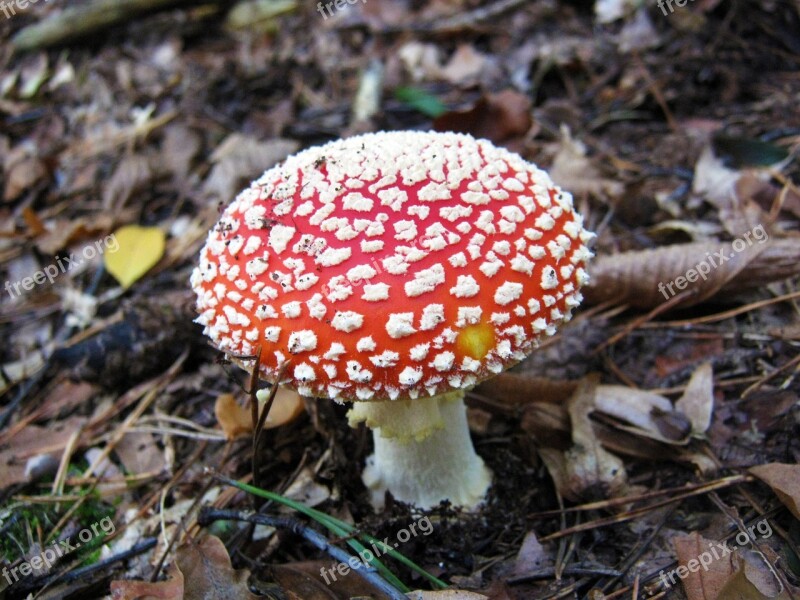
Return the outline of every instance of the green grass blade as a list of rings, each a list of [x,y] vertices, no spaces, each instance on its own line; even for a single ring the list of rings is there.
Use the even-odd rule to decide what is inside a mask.
[[[318,522],[340,538],[347,538],[356,531],[354,527],[331,516],[275,493],[219,476],[220,480],[244,491],[265,499],[274,501],[289,507],[309,517]],[[378,571],[384,579],[405,594],[412,591],[401,581],[377,558],[373,556],[371,560],[365,561],[372,567]],[[350,538],[345,541],[358,554],[367,549],[356,539]]]
[[[428,580],[437,588],[444,589],[448,587],[446,583],[434,576],[393,548],[385,544],[380,540],[368,534],[361,533],[353,526],[332,516],[275,493],[217,475],[218,479],[228,484],[259,497],[277,502],[293,509],[315,520],[339,537],[359,536],[366,541],[375,545],[391,557]],[[384,578],[406,594],[410,590],[393,575],[377,557],[373,557],[368,563],[381,573]],[[353,538],[346,542],[359,554],[366,548]]]

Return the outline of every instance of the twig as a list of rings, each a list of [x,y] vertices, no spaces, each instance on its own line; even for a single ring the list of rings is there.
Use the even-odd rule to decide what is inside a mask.
[[[621,577],[623,573],[615,569],[604,567],[584,567],[574,566],[572,567],[566,567],[561,573],[561,575],[574,576],[592,576]],[[551,579],[555,577],[557,571],[553,568],[549,568],[530,572],[507,579],[505,583],[509,585],[517,585],[533,581],[545,579]]]
[[[149,550],[155,546],[157,542],[157,538],[147,538],[129,549],[101,560],[93,564],[61,573],[57,573],[32,580],[30,582],[24,581],[21,586],[25,591],[39,588],[38,594],[41,594],[46,588],[55,584],[65,584],[73,582],[102,569],[117,562],[123,561]],[[79,563],[83,558],[75,560]]]
[[[180,5],[187,4],[187,0],[95,0],[83,5],[71,6],[56,14],[21,30],[10,40],[15,51],[28,51],[58,45],[128,21],[142,14],[168,9]]]
[[[747,475],[735,475],[708,482],[664,489],[633,496],[627,496],[589,503],[572,507],[538,512],[528,515],[532,519],[540,519],[553,517],[565,513],[607,509],[619,505],[635,503],[676,493],[675,499],[700,494],[738,484],[754,481],[754,477]]]
[[[766,375],[745,389],[741,394],[741,398],[745,399],[765,384],[771,379],[787,369],[800,363],[800,353],[798,355]]]
[[[668,506],[690,497],[712,492],[717,489],[741,482],[738,478],[734,477],[715,481],[708,484],[704,487],[685,493],[679,494],[671,498],[661,501],[620,514],[598,519],[558,531],[541,539],[541,542],[549,541],[579,532],[628,521],[661,507]],[[636,501],[628,498],[620,498],[614,500],[621,500]],[[540,513],[536,516],[540,516],[546,513]]]
[[[669,321],[653,323],[644,323],[639,326],[642,329],[660,328],[669,327],[682,327],[700,324],[712,323],[724,320],[774,304],[798,298],[800,298],[800,290],[765,300],[755,302],[726,311],[697,318],[683,320]]]
[[[288,530],[302,537],[318,549],[325,552],[336,561],[347,564],[352,557],[349,553],[331,544],[322,534],[294,519],[287,517],[274,517],[262,514],[244,513],[239,511],[216,509],[205,507],[201,509],[197,523],[204,526],[218,520],[234,520],[273,527]],[[380,590],[392,600],[408,600],[407,596],[396,589],[387,582],[371,567],[365,565],[353,571],[374,587]]]

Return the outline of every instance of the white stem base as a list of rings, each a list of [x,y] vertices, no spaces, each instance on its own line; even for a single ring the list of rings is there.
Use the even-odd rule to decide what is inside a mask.
[[[364,420],[373,427],[375,453],[369,457],[362,478],[371,492],[373,506],[379,509],[384,505],[384,496],[386,489],[398,500],[413,504],[420,508],[431,508],[447,498],[453,505],[474,508],[482,502],[491,483],[491,473],[475,451],[470,437],[462,392],[429,398],[406,401],[389,401],[377,403],[356,403],[351,415],[351,421]],[[397,412],[400,422],[409,411],[409,401],[413,409],[435,414],[439,417],[423,436],[413,432],[397,436],[396,423],[387,412]],[[384,429],[392,430],[393,436],[387,438]],[[380,413],[379,418],[372,414],[373,407]],[[382,427],[379,421],[386,422],[386,428]]]

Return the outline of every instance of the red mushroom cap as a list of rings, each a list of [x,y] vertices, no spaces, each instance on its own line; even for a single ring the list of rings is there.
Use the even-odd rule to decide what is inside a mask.
[[[434,395],[475,384],[524,359],[542,335],[551,335],[581,301],[580,286],[588,280],[584,267],[591,254],[585,244],[594,235],[584,230],[581,217],[573,211],[571,196],[558,188],[544,171],[487,141],[453,133],[391,132],[358,136],[302,151],[270,170],[237,197],[211,231],[191,280],[198,297],[199,322],[219,349],[235,355],[253,355],[260,346],[262,375],[271,379],[288,360],[283,382],[305,395],[348,400],[379,400]]]

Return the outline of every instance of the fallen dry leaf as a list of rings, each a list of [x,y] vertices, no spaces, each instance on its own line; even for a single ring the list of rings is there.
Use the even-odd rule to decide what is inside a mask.
[[[297,475],[293,481],[283,493],[284,496],[310,507],[318,506],[330,498],[331,494],[331,490],[327,487],[315,481],[315,473],[311,467],[304,467]],[[289,509],[284,508],[287,512],[290,512]]]
[[[289,597],[305,600],[348,600],[352,598],[368,598],[378,600],[386,600],[387,596],[364,580],[358,573],[351,569],[343,575],[336,570],[339,563],[328,561],[307,561],[274,566],[270,569],[276,582],[281,585]]]
[[[26,466],[29,460],[43,455],[47,455],[58,461],[65,446],[73,433],[85,425],[86,419],[82,417],[72,417],[60,422],[52,422],[46,427],[41,427],[34,425],[28,425],[20,430],[8,439],[4,439],[0,453],[0,481],[7,486],[27,481]]]
[[[241,436],[248,435],[253,432],[252,416],[249,407],[241,406],[232,394],[221,394],[215,402],[215,415],[227,438],[231,440]],[[303,413],[304,405],[301,397],[296,392],[280,387],[278,390],[264,425],[267,430],[289,423]],[[260,390],[259,406],[263,408],[265,395],[260,392],[268,392],[268,390]]]
[[[721,211],[733,210],[732,204],[736,201],[735,188],[740,175],[739,171],[726,166],[721,158],[715,155],[712,145],[708,143],[703,149],[695,165],[692,186],[694,193],[702,196]]]
[[[250,410],[240,405],[232,394],[222,394],[217,397],[215,403],[214,410],[217,421],[220,425],[228,440],[232,440],[242,436],[249,435],[253,430],[252,416]]]
[[[452,56],[446,66],[441,69],[441,75],[444,79],[453,84],[461,84],[478,79],[488,62],[487,56],[477,52],[471,44],[464,43],[459,45],[456,51]]]
[[[774,185],[770,180],[766,180],[758,174],[751,171],[745,171],[737,182],[736,187],[737,198],[751,199],[766,211],[770,210],[777,204],[781,210],[800,218],[800,191],[795,187],[784,186],[783,188]]]
[[[524,373],[504,372],[478,385],[475,390],[480,393],[499,401],[508,406],[513,407],[530,403],[547,403],[562,404],[572,395],[577,387],[577,381],[562,381],[534,376]]]
[[[38,157],[39,151],[29,144],[24,144],[13,149],[8,157],[4,161],[5,169],[5,185],[3,199],[7,202],[15,199],[44,179],[47,175],[47,170],[44,164]]]
[[[679,536],[672,539],[672,543],[675,548],[679,564],[676,571],[665,573],[661,576],[662,582],[669,580],[672,587],[681,581],[689,600],[717,600],[720,592],[735,569],[731,561],[730,555],[721,556],[725,551],[717,549],[715,541],[707,539],[694,532],[687,536]],[[714,555],[715,550],[717,554],[717,559]],[[700,563],[702,559],[702,569]]]
[[[760,432],[769,432],[774,430],[780,423],[792,418],[793,407],[798,403],[798,396],[789,390],[759,390],[747,395],[738,406],[746,417],[737,425],[737,429],[742,433],[753,430],[754,424]]]
[[[800,465],[796,465],[776,463],[752,466],[749,471],[769,486],[782,502],[792,513],[796,518],[800,519]]]
[[[676,403],[676,409],[688,417],[691,424],[692,435],[699,436],[705,433],[710,425],[714,402],[713,387],[713,371],[711,363],[704,363],[693,373],[682,396]]]
[[[143,189],[152,183],[157,176],[157,162],[139,154],[124,157],[117,166],[111,177],[105,185],[103,195],[103,206],[105,210],[112,213],[122,209],[134,193]]]
[[[220,539],[209,534],[198,541],[189,541],[178,548],[175,557],[175,563],[168,573],[170,577],[167,581],[153,583],[141,581],[112,581],[111,585],[112,599],[117,600],[258,600],[259,597],[249,591],[247,580],[250,574],[247,569],[233,570],[227,550]]]
[[[202,139],[198,133],[182,124],[176,123],[166,127],[164,131],[164,137],[161,148],[161,154],[166,168],[176,179],[185,179],[188,175],[193,161],[202,148]]]
[[[409,41],[401,46],[397,52],[397,60],[402,64],[402,68],[408,73],[412,81],[417,82],[436,79],[441,71],[441,67],[438,47],[433,44],[427,44],[417,41]]]
[[[152,433],[131,431],[126,434],[115,447],[115,452],[128,473],[134,475],[149,473],[160,473],[166,466],[165,452],[158,446],[156,437]]]
[[[736,571],[725,583],[715,600],[789,600],[791,597],[778,577],[772,565],[767,562],[767,558],[762,553],[746,549],[739,549],[732,559],[736,567]]]
[[[58,220],[48,224],[48,230],[36,238],[35,242],[38,249],[46,255],[55,255],[72,244],[76,244],[83,240],[92,240],[86,243],[91,244],[111,229],[114,219],[123,216],[117,213],[115,215],[107,214],[93,215],[91,219],[81,218],[66,220]]]
[[[113,600],[184,600],[184,576],[176,566],[172,565],[167,571],[168,578],[166,581],[154,582],[120,580],[112,581],[110,585],[111,596]]]
[[[660,306],[682,290],[673,286],[673,295],[665,285],[674,282],[679,277],[686,278],[689,270],[695,270],[695,281],[684,285],[684,289],[695,293],[679,304],[683,307],[699,303],[717,294],[761,287],[770,283],[800,274],[800,245],[794,240],[786,239],[754,244],[741,253],[734,253],[730,242],[705,242],[672,245],[655,249],[597,256],[590,265],[591,281],[582,291],[588,304],[611,302],[644,309]],[[696,267],[710,256],[717,256],[720,251],[731,258],[712,268],[704,280],[696,273]]]
[[[649,458],[663,458],[666,450],[665,445],[646,443],[642,436],[672,445],[682,445],[688,443],[691,426],[687,417],[673,408],[672,403],[665,397],[645,391],[614,385],[598,385],[595,391],[595,415],[610,417],[594,424],[605,447],[631,455]],[[564,449],[564,437],[571,429],[564,406],[579,383],[575,381],[559,381],[536,377],[523,373],[504,373],[476,387],[476,391],[513,409],[523,406],[524,410],[521,422],[522,428],[535,437],[540,444],[546,447]]]
[[[452,131],[470,134],[478,138],[485,138],[497,143],[508,142],[510,139],[523,136],[530,128],[532,123],[530,98],[514,90],[505,90],[498,93],[481,97],[473,107],[464,111],[455,111],[446,113],[434,119],[433,126],[436,131]]]
[[[571,501],[597,497],[616,496],[625,488],[627,478],[623,463],[620,459],[603,448],[593,430],[590,415],[595,409],[595,391],[597,385],[593,378],[585,378],[580,384],[568,403],[568,410],[572,427],[572,447],[564,452],[558,450],[541,448],[539,452],[553,479],[560,494]]]
[[[567,126],[562,126],[559,149],[553,159],[552,166],[549,172],[554,182],[574,194],[588,193],[597,196],[619,197],[624,190],[623,185],[619,182],[603,177],[593,162],[587,157],[585,145],[581,142],[573,139]]]
[[[565,450],[572,444],[570,435],[571,429],[567,412],[564,406],[534,402],[525,407],[521,421],[521,429],[530,434],[539,446],[561,450]]]
[[[544,547],[538,539],[534,531],[529,531],[526,535],[516,557],[513,569],[511,573],[511,577],[523,577],[529,574],[541,571],[545,568],[552,566],[554,562],[552,553],[546,551]]]
[[[600,413],[613,417],[620,422],[612,424],[622,430],[669,444],[687,444],[690,425],[685,417],[674,410],[671,402],[665,397],[649,392],[616,385],[600,385],[595,392],[595,406]]]
[[[164,253],[166,243],[164,231],[157,227],[142,227],[134,225],[120,227],[113,235],[118,245],[117,250],[108,250],[103,256],[106,269],[125,289],[137,281],[159,261]]]
[[[719,218],[728,233],[733,236],[740,236],[757,225],[765,222],[765,216],[761,206],[755,200],[754,195],[765,188],[757,184],[767,185],[772,176],[768,167],[778,170],[787,156],[782,150],[760,141],[716,136],[714,140],[705,146],[695,166],[692,190],[717,208]],[[774,190],[773,197],[780,191]]]
[[[257,178],[266,170],[284,159],[299,148],[299,144],[293,140],[279,138],[263,141],[236,133],[228,136],[212,153],[211,160],[214,165],[203,185],[203,191],[207,196],[227,202],[236,194],[243,185]]]
[[[185,579],[185,600],[258,600],[259,597],[249,591],[247,583],[249,573],[248,569],[233,570],[227,550],[221,540],[215,536],[209,535],[198,541],[190,541],[177,549],[175,561]]]
[[[694,370],[697,365],[722,356],[726,350],[722,339],[697,340],[692,339],[690,340],[677,340],[670,348],[668,353],[661,354],[655,358],[655,373],[658,378],[666,378],[674,374],[685,371],[690,368]]]

